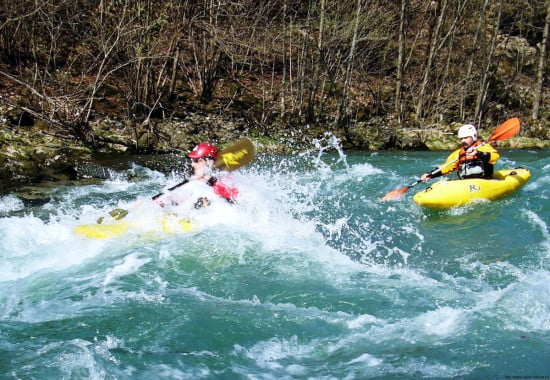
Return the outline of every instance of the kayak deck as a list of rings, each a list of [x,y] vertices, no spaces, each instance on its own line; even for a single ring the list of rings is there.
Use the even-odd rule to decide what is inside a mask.
[[[182,219],[168,214],[161,217],[156,218],[152,221],[143,222],[137,221],[116,220],[105,224],[97,224],[97,223],[77,225],[74,229],[75,234],[89,238],[98,239],[104,239],[116,237],[135,232],[140,233],[176,233],[189,232],[193,227],[192,222],[187,219]]]
[[[420,206],[432,209],[445,209],[462,206],[474,201],[491,201],[503,198],[513,193],[521,188],[529,179],[531,175],[529,170],[524,168],[515,168],[496,171],[491,179],[485,179],[443,180],[437,182],[422,191],[416,193],[413,199]]]

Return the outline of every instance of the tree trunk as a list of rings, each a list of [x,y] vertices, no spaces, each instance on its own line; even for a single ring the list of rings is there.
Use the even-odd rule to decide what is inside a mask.
[[[472,49],[468,63],[467,70],[465,77],[465,81],[463,86],[461,102],[460,103],[460,116],[461,120],[466,120],[466,110],[465,108],[466,98],[470,89],[472,78],[472,74],[474,62],[476,59],[476,53],[478,49]],[[472,44],[473,47],[477,47],[481,32],[481,28],[486,24],[485,19],[486,15],[486,11],[488,4],[489,0],[485,0],[479,16],[477,25]]]
[[[542,98],[543,82],[545,65],[546,57],[546,50],[547,46],[548,36],[550,21],[550,0],[546,0],[546,16],[545,23],[543,31],[543,37],[541,43],[539,62],[537,73],[537,87],[535,93],[535,99],[533,104],[532,115],[532,119],[536,120],[539,116],[540,103]]]
[[[443,0],[438,4],[439,10],[439,17],[438,15],[436,26],[432,36],[428,52],[428,56],[424,67],[420,90],[417,103],[415,116],[417,120],[421,119],[423,117],[426,100],[426,95],[427,89],[431,76],[432,67],[436,57],[439,36],[441,29],[445,20],[447,7],[447,0]]]
[[[347,60],[347,63],[342,95],[341,96],[337,117],[336,119],[337,125],[341,125],[343,119],[346,114],[347,100],[349,88],[349,82],[350,78],[353,68],[353,63],[355,56],[355,51],[357,42],[359,21],[359,17],[361,13],[361,0],[357,0],[356,12],[355,16],[354,25],[353,35],[351,43],[350,50]]]
[[[179,60],[180,54],[180,50],[179,45],[176,49],[173,60],[172,64],[172,68],[170,85],[169,90],[168,92],[171,97],[174,93],[177,76],[177,71]]]
[[[404,44],[405,39],[404,32],[405,16],[405,12],[407,8],[407,0],[401,0],[401,4],[399,24],[398,40],[398,44],[397,71],[396,79],[395,102],[395,110],[397,117],[398,123],[401,124],[403,120],[402,90],[403,86]]]
[[[280,114],[284,117],[286,110],[286,73],[287,73],[286,69],[287,65],[286,56],[286,44],[287,32],[286,27],[287,7],[286,0],[283,6],[283,40],[282,67],[282,71],[280,102]]]
[[[484,106],[486,101],[489,84],[489,77],[492,72],[492,68],[495,67],[493,60],[500,24],[502,13],[503,0],[499,1],[499,9],[495,25],[493,27],[494,32],[493,33],[489,52],[485,54],[486,58],[485,64],[484,64],[476,103],[475,114],[474,113],[475,122],[479,128],[481,124],[483,116]]]
[[[466,6],[472,0],[462,0],[451,3],[448,19],[452,18],[452,22],[446,34],[442,39],[438,51],[446,50],[446,62],[438,84],[439,89],[435,103],[439,114],[442,115],[449,109],[451,104],[459,101],[460,97],[455,95],[455,91],[449,91],[449,89],[454,89],[455,85],[451,77],[453,72],[456,55],[455,43],[458,41],[457,34],[461,31],[458,27],[464,19]]]
[[[309,93],[307,111],[307,121],[314,121],[315,117],[315,101],[319,87],[320,77],[319,75],[321,67],[323,48],[323,42],[325,10],[325,0],[320,0],[319,23],[319,28],[317,44],[317,51],[312,81],[311,86]]]

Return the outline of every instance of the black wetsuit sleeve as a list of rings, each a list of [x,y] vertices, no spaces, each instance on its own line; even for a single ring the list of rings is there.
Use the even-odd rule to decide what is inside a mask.
[[[431,178],[435,178],[439,177],[443,175],[442,171],[437,167],[427,173]]]
[[[485,163],[489,162],[491,155],[491,153],[489,152],[484,152],[478,151],[477,154],[478,157]]]

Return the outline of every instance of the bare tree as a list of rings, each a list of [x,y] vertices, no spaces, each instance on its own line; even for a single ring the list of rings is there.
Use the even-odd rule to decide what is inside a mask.
[[[494,57],[496,45],[502,12],[502,6],[504,0],[500,0],[499,3],[496,17],[493,27],[492,25],[493,31],[491,38],[490,44],[487,51],[484,52],[484,60],[482,66],[481,78],[479,84],[477,95],[474,117],[474,119],[478,126],[481,126],[483,114],[490,83],[489,79],[495,69],[496,65],[494,61]]]
[[[139,132],[156,135],[156,118],[170,117],[178,109],[244,115],[251,124],[261,124],[264,132],[274,120],[286,126],[308,123],[330,123],[332,128],[347,128],[355,119],[365,120],[372,115],[394,117],[403,124],[410,116],[421,122],[436,115],[441,119],[449,117],[481,121],[495,102],[538,119],[546,89],[543,85],[546,71],[550,0],[520,0],[512,2],[501,0],[400,0],[342,0],[337,2],[290,0],[160,0],[153,2],[146,0],[42,0],[0,1],[0,72],[3,95],[8,85],[20,98],[13,106],[46,122],[50,132],[81,140],[92,146],[106,137],[92,126],[96,115],[113,113],[126,118],[123,133],[137,141]],[[532,108],[519,94],[498,60],[509,52],[500,53],[498,39],[511,36],[526,41],[530,50],[536,43],[540,47],[537,65],[516,65],[514,78],[534,88]],[[504,97],[497,85],[507,89]]]
[[[396,66],[396,74],[395,97],[395,112],[397,116],[397,120],[400,125],[403,121],[403,106],[402,97],[404,77],[404,64],[405,34],[405,13],[408,6],[408,0],[401,0],[399,16],[398,41],[398,52]]]
[[[482,6],[479,11],[476,26],[471,44],[467,44],[472,47],[469,50],[469,54],[466,72],[462,82],[461,97],[459,105],[459,113],[461,121],[466,119],[466,98],[471,95],[469,94],[473,87],[474,77],[473,73],[474,69],[474,64],[477,60],[479,55],[478,53],[479,49],[479,40],[485,32],[486,21],[486,13],[489,2],[489,0],[483,0]]]
[[[440,43],[440,36],[445,19],[447,10],[447,0],[438,0],[431,3],[436,3],[436,15],[435,24],[432,33],[429,47],[427,53],[426,62],[424,66],[419,92],[416,105],[416,110],[415,114],[417,120],[423,117],[426,100],[426,94],[432,71],[434,62],[437,56],[438,50],[438,46]]]
[[[543,87],[543,81],[545,68],[546,54],[550,21],[550,0],[546,0],[546,16],[543,31],[542,41],[540,43],[539,57],[539,61],[537,71],[537,84],[535,92],[535,98],[533,103],[532,114],[532,118],[536,120],[539,116],[540,103],[541,103]]]
[[[346,114],[346,107],[348,103],[348,96],[350,76],[351,76],[353,69],[353,63],[355,58],[356,48],[358,37],[359,21],[362,8],[362,0],[357,0],[356,5],[355,11],[355,15],[353,21],[353,32],[350,45],[348,57],[346,59],[346,64],[342,94],[340,98],[336,122],[337,125],[341,125],[343,118]]]
[[[325,0],[320,0],[319,7],[318,26],[317,49],[315,57],[312,80],[308,98],[306,120],[311,121],[315,120],[315,106],[319,88],[320,86],[320,75],[324,45],[325,8]]]

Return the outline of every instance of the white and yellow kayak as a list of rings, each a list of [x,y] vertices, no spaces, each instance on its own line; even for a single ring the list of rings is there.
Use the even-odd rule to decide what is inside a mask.
[[[102,224],[95,223],[78,225],[74,228],[74,232],[79,235],[89,238],[100,239],[104,239],[121,236],[129,233],[152,234],[164,233],[173,234],[192,231],[193,227],[192,222],[187,219],[183,219],[171,214],[167,214],[147,221],[141,221],[114,220],[108,223]]]
[[[495,171],[492,179],[441,180],[435,183],[424,190],[415,194],[413,198],[416,203],[423,207],[434,209],[446,209],[454,207],[459,207],[474,201],[491,201],[505,197],[513,193],[522,187],[529,179],[531,174],[528,169],[520,168]]]

